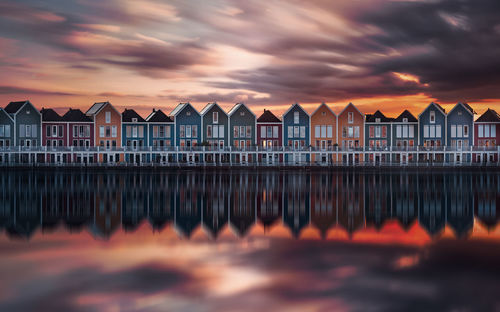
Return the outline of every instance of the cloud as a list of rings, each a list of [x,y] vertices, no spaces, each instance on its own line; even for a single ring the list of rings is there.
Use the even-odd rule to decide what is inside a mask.
[[[46,95],[67,96],[72,96],[77,95],[79,94],[69,92],[57,91],[34,89],[20,87],[8,86],[1,86],[0,84],[0,94],[9,94],[26,95],[27,98],[31,95]]]

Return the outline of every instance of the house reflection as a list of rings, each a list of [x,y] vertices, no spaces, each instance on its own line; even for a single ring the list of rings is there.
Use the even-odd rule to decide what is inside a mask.
[[[9,237],[29,239],[39,229],[44,232],[53,231],[63,226],[70,232],[86,229],[96,238],[108,239],[119,229],[132,232],[147,221],[155,232],[171,225],[182,237],[190,238],[200,225],[207,236],[216,239],[225,227],[229,226],[238,237],[248,236],[258,219],[265,231],[280,223],[290,230],[291,235],[298,238],[306,227],[313,226],[324,239],[330,230],[340,226],[350,235],[366,226],[380,230],[388,220],[396,220],[406,231],[416,222],[432,236],[439,235],[447,224],[457,237],[468,237],[474,225],[474,217],[489,230],[496,228],[500,215],[500,174],[493,172],[419,172],[413,171],[363,172],[359,170],[336,172],[245,171],[225,172],[178,171],[168,172],[111,172],[100,173],[90,171],[74,172],[62,171],[7,171],[0,175],[0,227]]]

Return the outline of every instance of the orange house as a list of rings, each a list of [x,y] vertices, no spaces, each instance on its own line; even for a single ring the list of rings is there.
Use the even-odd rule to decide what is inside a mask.
[[[351,164],[354,162],[358,162],[362,161],[362,156],[355,151],[364,147],[364,129],[365,115],[360,111],[350,102],[339,114],[337,119],[338,125],[337,131],[338,137],[339,147],[350,152],[347,154],[343,154],[342,158],[343,162]]]
[[[311,116],[311,139],[310,137],[311,146],[315,147],[318,152],[312,156],[312,161],[330,162],[334,159],[330,158],[333,157],[326,154],[321,154],[321,151],[332,150],[337,142],[337,115],[323,102],[313,113]]]
[[[112,106],[110,102],[98,102],[93,105],[86,113],[87,116],[91,117],[94,122],[94,137],[95,146],[99,146],[100,150],[105,152],[99,155],[98,161],[108,163],[123,161],[122,156],[119,150],[121,146],[121,114]]]

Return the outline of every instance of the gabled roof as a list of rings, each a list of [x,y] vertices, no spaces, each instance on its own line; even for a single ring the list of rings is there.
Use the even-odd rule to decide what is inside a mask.
[[[429,107],[434,106],[440,111],[441,111],[442,114],[446,116],[446,113],[444,108],[443,108],[438,104],[434,102],[432,102],[418,115],[419,119],[420,117],[422,114],[422,113],[426,111]]]
[[[354,104],[353,105],[351,101],[337,116],[339,116],[344,113],[344,112],[347,108],[351,106],[355,108],[358,113],[363,116],[365,116],[364,113],[362,113]]]
[[[476,121],[477,122],[500,122],[500,115],[494,110],[488,108],[486,112],[481,115]]]
[[[11,115],[7,113],[4,109],[0,107],[0,113],[4,112],[2,113],[4,114],[12,121],[14,121]]]
[[[159,109],[157,110],[153,109],[152,113],[146,118],[146,121],[149,122],[159,122],[157,123],[164,122],[173,122],[173,120]]]
[[[383,113],[378,110],[373,114],[366,114],[366,122],[371,123],[375,123],[377,119],[380,119],[380,122],[390,122],[394,119],[392,118],[386,117]]]
[[[110,105],[114,111],[118,114],[120,114],[109,101],[105,101],[107,102],[100,102],[94,103],[92,107],[85,113],[88,116],[93,116],[98,114],[106,105]]]
[[[235,112],[242,106],[246,108],[255,118],[257,116],[242,102],[239,103],[236,103],[231,109],[228,113],[228,116],[231,116]]]
[[[170,114],[170,116],[175,116],[186,107],[192,105],[188,102],[186,103],[179,103]]]
[[[63,120],[69,122],[92,122],[92,120],[79,109],[72,109],[70,108],[62,117]]]
[[[323,106],[325,106],[334,116],[338,116],[330,109],[331,108],[327,106],[325,102],[322,102],[311,115],[312,116],[316,114],[319,109]]]
[[[278,123],[281,123],[281,120],[277,117],[269,110],[264,109],[264,111],[261,116],[257,119],[257,122]]]
[[[63,121],[62,117],[56,112],[52,109],[48,108],[49,109],[43,108],[42,109],[40,112],[42,116],[42,121],[47,121],[58,122]]]
[[[137,118],[137,122],[145,122],[144,118],[141,117],[135,110],[131,109],[125,109],[122,114],[122,122],[132,122],[133,117],[134,118]]]
[[[407,118],[408,122],[418,122],[417,118],[413,116],[413,114],[407,110],[404,110],[399,116],[392,121],[397,122],[403,122],[403,118]]]
[[[467,103],[463,103],[459,102],[452,108],[448,114],[448,115],[452,113],[457,107],[462,106],[473,116],[476,113],[471,106],[470,107]]]
[[[4,110],[9,114],[14,114],[18,112],[25,104],[29,102],[30,101],[26,100],[24,101],[19,101],[11,102],[6,106]]]
[[[295,106],[297,106],[309,117],[311,116],[302,108],[300,104],[296,102],[297,103],[293,104],[285,113],[284,112],[282,116],[284,116],[288,114]]]
[[[212,107],[216,106],[223,112],[227,115],[223,109],[216,103],[218,102],[211,102],[213,103],[208,103],[200,112],[201,115],[205,115]]]

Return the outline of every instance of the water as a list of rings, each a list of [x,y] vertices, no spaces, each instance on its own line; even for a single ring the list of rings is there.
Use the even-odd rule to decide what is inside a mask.
[[[376,171],[350,170],[326,172],[316,171],[135,171],[3,171],[0,176],[0,311],[223,311],[287,310],[294,311],[399,311],[403,310],[490,311],[500,310],[500,265],[500,229],[497,225],[500,214],[500,173],[495,171],[436,171]]]

